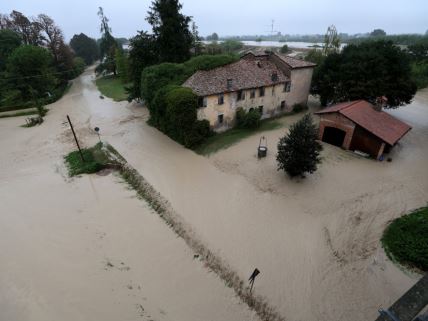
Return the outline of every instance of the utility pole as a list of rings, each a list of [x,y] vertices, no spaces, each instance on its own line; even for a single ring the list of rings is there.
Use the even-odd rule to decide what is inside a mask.
[[[82,161],[83,162],[85,162],[85,160],[82,152],[78,141],[72,124],[69,116],[67,114],[67,119],[70,125],[74,138],[80,154]]]

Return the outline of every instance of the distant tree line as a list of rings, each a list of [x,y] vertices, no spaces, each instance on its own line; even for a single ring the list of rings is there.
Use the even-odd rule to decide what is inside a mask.
[[[33,104],[36,100],[45,103],[52,102],[61,96],[69,80],[75,77],[83,71],[85,63],[82,59],[75,56],[71,48],[65,43],[63,34],[52,18],[44,14],[29,18],[17,11],[12,11],[11,15],[0,14],[0,107],[1,111],[23,108]]]

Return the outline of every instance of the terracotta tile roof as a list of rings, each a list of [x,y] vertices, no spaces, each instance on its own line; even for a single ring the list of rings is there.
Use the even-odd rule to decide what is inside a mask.
[[[183,86],[190,88],[199,96],[207,96],[227,92],[238,91],[238,90],[270,86],[287,82],[289,79],[274,63],[266,59],[261,59],[257,61],[242,59],[234,63],[206,71],[201,70],[197,72],[184,82]],[[232,79],[232,86],[228,89],[227,84],[228,79]],[[272,76],[275,72],[277,76],[276,80]]]
[[[316,66],[316,64],[311,62],[299,59],[284,55],[275,53],[275,55],[288,65],[293,69],[304,68],[312,68]]]
[[[412,127],[383,111],[378,111],[374,110],[373,105],[364,100],[355,101],[342,103],[327,108],[316,113],[317,114],[321,114],[338,112],[352,121],[378,137],[390,145],[393,145],[400,140]]]

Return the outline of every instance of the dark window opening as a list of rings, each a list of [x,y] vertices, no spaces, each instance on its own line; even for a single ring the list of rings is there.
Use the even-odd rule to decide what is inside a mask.
[[[198,107],[207,107],[207,97],[198,97]]]
[[[258,109],[260,114],[263,115],[263,106],[259,106]]]
[[[281,110],[284,110],[286,106],[285,103],[285,101],[281,101],[281,105],[280,106]]]
[[[220,115],[218,115],[218,124],[222,124],[224,120],[224,115],[222,114]]]
[[[227,79],[227,90],[230,90],[228,91],[232,90],[233,80],[234,79]]]
[[[263,87],[262,86],[259,90],[260,97],[263,97],[265,94],[265,88]]]
[[[238,101],[246,99],[245,98],[245,92],[242,90],[241,90],[237,92],[237,99]]]
[[[250,98],[255,98],[255,94],[256,92],[253,88],[250,92]]]
[[[284,88],[284,92],[290,92],[291,90],[291,82],[287,82],[286,84],[285,82]]]
[[[224,96],[225,95],[221,94],[219,95],[218,96],[218,105],[220,105],[224,104]]]

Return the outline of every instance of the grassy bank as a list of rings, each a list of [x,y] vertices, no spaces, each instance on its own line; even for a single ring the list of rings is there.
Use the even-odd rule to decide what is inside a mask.
[[[209,155],[223,149],[227,148],[240,141],[252,135],[265,131],[277,129],[282,126],[281,122],[276,119],[270,119],[266,120],[262,120],[260,126],[256,129],[252,129],[234,128],[222,133],[216,134],[214,136],[210,137],[201,145],[196,148],[195,152],[201,155]]]
[[[35,102],[31,100],[25,101],[19,100],[5,101],[0,102],[0,112],[14,111],[18,111],[24,109],[34,108]],[[39,101],[40,104],[45,105],[52,104],[60,99],[68,92],[73,83],[69,82],[56,88],[50,92],[51,96],[49,97],[40,98]],[[31,114],[26,114],[29,115]]]
[[[105,77],[99,78],[96,80],[96,84],[99,90],[103,95],[112,99],[117,102],[127,100],[128,95],[125,90],[125,86],[130,84],[124,84],[119,77],[111,76],[107,76]]]
[[[86,149],[82,149],[84,161],[82,159],[79,151],[74,151],[65,156],[65,161],[69,171],[70,177],[82,174],[88,174],[95,173],[107,167],[110,162],[110,160],[106,153],[103,149],[102,143],[99,143],[93,147]]]
[[[382,238],[382,243],[386,253],[391,260],[396,261],[405,266],[418,269],[424,271],[428,271],[428,207],[425,207],[395,220],[387,227]]]

